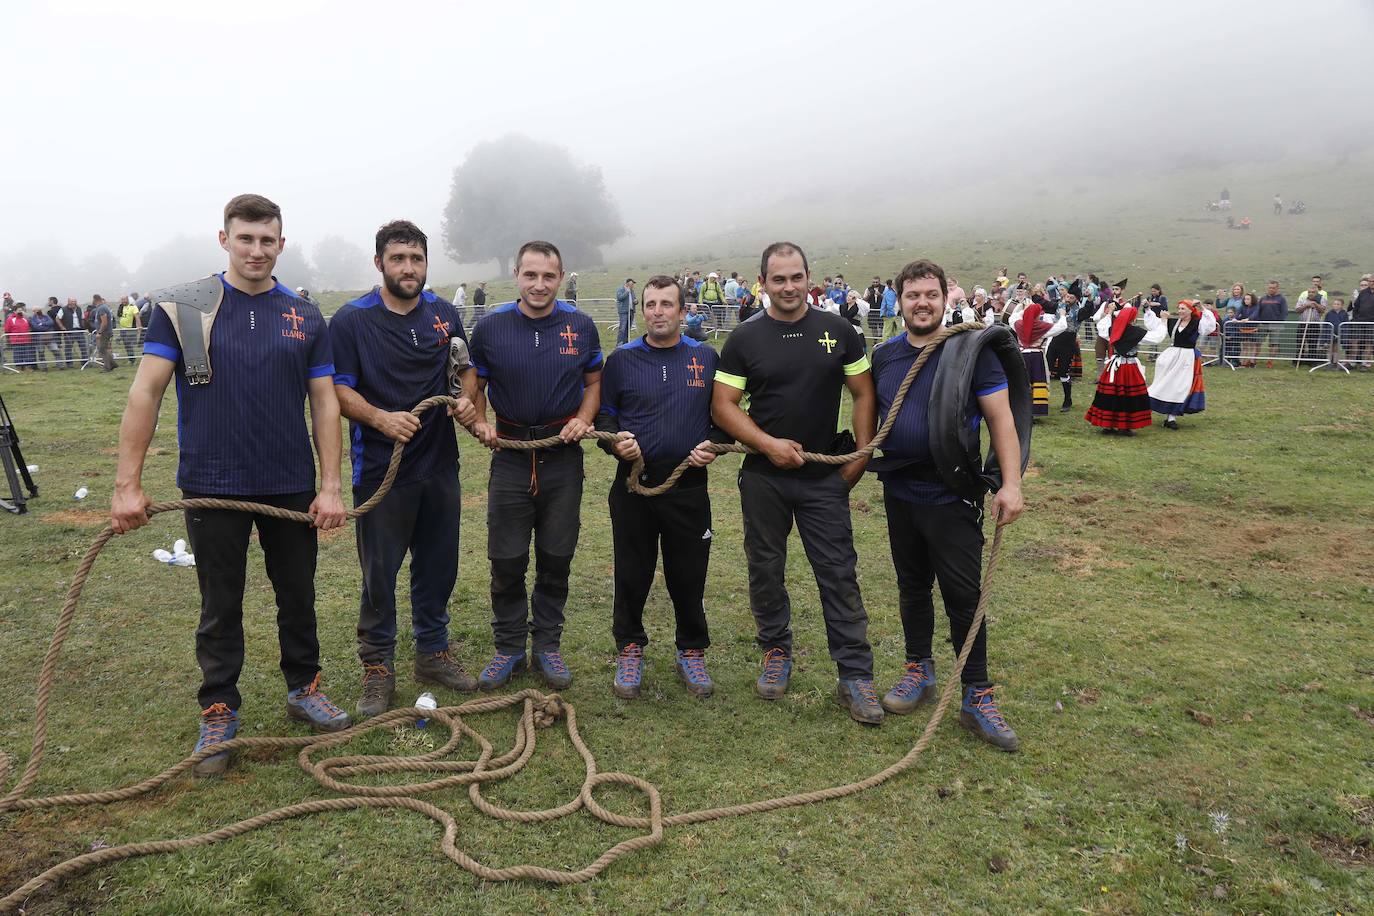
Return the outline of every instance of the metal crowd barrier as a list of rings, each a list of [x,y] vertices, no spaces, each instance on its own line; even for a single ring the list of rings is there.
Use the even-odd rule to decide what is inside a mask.
[[[1262,365],[1268,368],[1286,365],[1294,369],[1309,365],[1309,373],[1325,368],[1348,372],[1344,354],[1348,353],[1353,339],[1357,348],[1366,351],[1374,324],[1361,323],[1352,328],[1349,322],[1343,325],[1338,336],[1333,325],[1323,320],[1305,321],[1259,321],[1231,320],[1223,326],[1221,360],[1234,368],[1256,368]]]
[[[9,335],[0,335],[0,369],[17,373],[23,370],[65,369],[71,367],[82,369],[101,366],[99,342],[92,331],[62,331],[30,332],[28,343],[14,343]],[[144,332],[141,328],[114,328],[110,343],[111,354],[116,366],[120,360],[135,362],[141,357]]]

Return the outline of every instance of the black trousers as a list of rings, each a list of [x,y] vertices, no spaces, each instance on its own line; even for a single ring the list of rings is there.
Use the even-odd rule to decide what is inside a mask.
[[[695,485],[682,486],[684,482],[658,497],[645,497],[629,492],[625,486],[626,464],[622,461],[608,497],[613,542],[614,572],[613,634],[618,652],[628,644],[647,645],[649,640],[643,625],[644,606],[653,582],[661,543],[665,585],[674,607],[676,623],[676,645],[679,650],[707,648],[710,643],[704,607],[704,592],[711,544],[713,539],[710,500],[704,477]]]
[[[185,512],[188,539],[196,560],[196,571],[202,598],[200,623],[196,632],[196,652],[203,679],[198,696],[202,709],[220,701],[237,710],[242,699],[236,685],[244,661],[243,604],[248,547],[251,532],[255,525],[276,599],[280,665],[288,690],[307,685],[319,671],[319,646],[316,629],[314,580],[318,545],[317,530],[307,524],[231,510],[192,509]],[[301,512],[307,511],[315,496],[312,492],[283,495],[218,497],[262,503]],[[187,499],[213,495],[183,491]]]
[[[898,582],[900,614],[905,637],[907,661],[931,657],[934,623],[932,585],[938,580],[950,626],[950,638],[957,659],[975,614],[981,586],[981,559],[984,540],[982,529],[982,507],[962,501],[938,505],[919,505],[893,497],[885,486],[884,499],[891,549]],[[960,679],[966,684],[987,683],[986,626],[982,626],[977,636]]]
[[[765,650],[778,647],[792,654],[791,605],[785,582],[787,544],[794,520],[819,590],[830,656],[844,679],[873,677],[872,651],[867,638],[867,615],[858,589],[847,484],[837,471],[818,479],[740,471],[739,478],[751,607],[756,623],[758,645]]]
[[[398,573],[408,551],[410,555],[410,599],[413,634],[417,653],[435,653],[448,647],[449,602],[457,579],[461,495],[457,467],[445,467],[423,479],[395,485],[370,513],[357,519],[356,540],[363,580],[357,629],[359,658],[365,663],[394,663],[397,627],[396,588]],[[353,486],[355,507],[374,495],[378,483]]]
[[[584,479],[583,454],[580,444],[535,452],[499,452],[493,455],[488,491],[488,554],[492,570],[491,595],[493,636],[497,651],[507,654],[521,654],[530,640],[536,653],[558,649],[561,639],[571,563],[580,530],[580,506]],[[527,600],[526,581],[531,535],[535,541],[536,571],[532,597]]]

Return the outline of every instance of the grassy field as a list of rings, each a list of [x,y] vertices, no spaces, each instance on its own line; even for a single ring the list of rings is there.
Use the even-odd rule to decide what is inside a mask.
[[[570,888],[479,883],[441,856],[434,824],[408,813],[357,812],[295,821],[197,852],[137,860],[93,873],[35,901],[28,912],[298,913],[648,911],[1208,912],[1349,913],[1374,909],[1374,653],[1368,631],[1374,588],[1367,569],[1374,489],[1367,467],[1373,414],[1367,377],[1277,370],[1242,373],[1208,370],[1209,410],[1173,434],[1154,427],[1131,440],[1101,438],[1076,415],[1054,416],[1037,427],[1026,517],[1010,529],[990,617],[991,669],[1024,751],[1004,756],[947,722],[918,766],[896,782],[855,798],[781,813],[670,830],[662,846],[622,861],[594,883]],[[850,723],[829,698],[833,682],[814,585],[795,537],[790,564],[799,667],[786,700],[767,705],[750,694],[758,659],[748,605],[733,457],[711,470],[717,539],[707,597],[717,695],[704,703],[687,698],[671,674],[671,608],[659,582],[651,596],[646,698],[629,704],[612,698],[611,559],[605,504],[612,463],[592,448],[564,648],[578,680],[568,694],[601,767],[635,773],[660,785],[668,813],[846,782],[882,768],[914,743],[928,712],[869,730]],[[34,795],[119,787],[158,771],[190,751],[196,732],[194,633],[198,601],[193,571],[158,566],[149,553],[182,535],[179,519],[167,517],[110,545],[97,563],[59,669],[47,763]],[[112,484],[117,426],[129,370],[114,376],[67,372],[0,380],[44,493],[27,516],[0,518],[5,568],[0,584],[0,748],[27,753],[37,669],[75,563],[103,522]],[[288,756],[249,755],[221,782],[180,781],[137,803],[0,819],[0,889],[9,890],[46,866],[102,843],[191,835],[274,807],[324,795]],[[580,815],[535,828],[488,821],[455,790],[429,796],[459,819],[458,845],[489,864],[540,863],[576,869],[630,834]],[[350,708],[360,692],[353,633],[359,580],[352,528],[322,538],[318,583],[325,689]],[[464,433],[461,568],[451,609],[464,660],[476,669],[490,652],[484,522],[486,455]],[[860,573],[882,683],[898,675],[903,647],[878,483],[867,478],[852,495]],[[299,733],[282,720],[271,590],[255,558],[244,603],[250,651],[242,680],[244,735]],[[486,794],[506,807],[543,808],[574,795],[581,763],[560,729],[541,732],[538,756],[524,773]],[[175,496],[175,406],[168,398],[145,480],[154,499]],[[405,728],[356,741],[359,753],[416,753],[435,736]],[[403,618],[400,694],[415,695]],[[491,715],[477,727],[508,743],[513,720]],[[606,792],[626,812],[641,807],[636,795]],[[946,646],[936,659],[942,677],[952,662]]]

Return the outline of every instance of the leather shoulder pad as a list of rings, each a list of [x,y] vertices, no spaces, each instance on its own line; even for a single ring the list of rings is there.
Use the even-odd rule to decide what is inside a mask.
[[[149,294],[150,300],[156,303],[172,302],[190,307],[204,314],[212,313],[221,303],[223,296],[223,284],[218,274],[193,281],[161,289]]]

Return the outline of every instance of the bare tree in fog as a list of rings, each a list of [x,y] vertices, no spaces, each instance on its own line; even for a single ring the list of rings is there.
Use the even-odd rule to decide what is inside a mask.
[[[606,190],[600,167],[576,164],[565,148],[514,133],[474,147],[465,162],[454,170],[449,201],[444,212],[444,242],[449,255],[459,262],[499,261],[502,275],[509,271],[509,259],[523,242],[538,238],[554,242],[562,250],[566,270],[602,263],[600,248],[626,235],[617,205]]]

